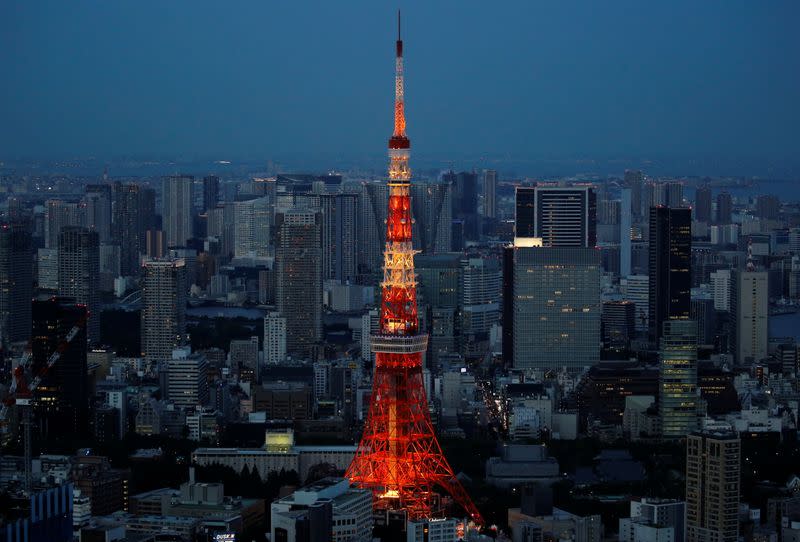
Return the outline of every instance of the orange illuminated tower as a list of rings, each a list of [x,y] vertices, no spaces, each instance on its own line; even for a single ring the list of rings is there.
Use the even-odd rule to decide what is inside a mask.
[[[476,524],[482,524],[482,518],[445,458],[432,428],[422,374],[422,356],[427,344],[427,336],[419,331],[412,243],[412,223],[410,193],[411,172],[409,166],[410,142],[406,135],[403,92],[403,64],[398,13],[398,39],[396,43],[396,63],[394,133],[389,141],[389,194],[386,241],[379,332],[371,336],[371,348],[376,354],[371,405],[361,442],[346,475],[354,485],[373,490],[377,508],[405,509],[410,519],[432,517],[442,512],[437,487],[451,495]]]

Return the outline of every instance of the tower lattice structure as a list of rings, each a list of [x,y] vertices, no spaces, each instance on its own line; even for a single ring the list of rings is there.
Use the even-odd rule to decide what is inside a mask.
[[[355,486],[372,489],[377,507],[392,509],[405,509],[410,519],[432,517],[442,512],[440,497],[435,488],[443,489],[461,506],[475,523],[482,524],[482,518],[445,458],[432,426],[423,382],[422,355],[427,345],[427,335],[420,332],[417,308],[410,191],[411,172],[409,166],[410,144],[405,128],[402,42],[398,18],[398,39],[396,43],[396,59],[394,132],[389,141],[389,196],[379,332],[371,336],[371,347],[376,356],[371,404],[361,441],[346,476]]]

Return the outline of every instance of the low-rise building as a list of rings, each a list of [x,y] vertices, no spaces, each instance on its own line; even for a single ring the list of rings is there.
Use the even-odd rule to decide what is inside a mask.
[[[272,503],[271,508],[271,541],[299,542],[298,531],[298,520],[302,517],[296,512],[330,503],[331,508],[330,523],[324,531],[330,535],[326,540],[336,541],[368,541],[372,539],[373,520],[372,515],[372,494],[370,490],[351,488],[348,479],[324,478]],[[324,510],[319,513],[324,519]],[[318,530],[323,526],[318,525]]]

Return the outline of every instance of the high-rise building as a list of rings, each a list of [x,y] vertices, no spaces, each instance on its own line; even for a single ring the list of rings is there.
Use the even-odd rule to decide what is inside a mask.
[[[478,173],[464,171],[457,173],[451,172],[443,174],[442,179],[444,183],[450,185],[452,193],[452,219],[464,221],[464,236],[466,240],[478,240],[479,216],[477,212],[478,192]]]
[[[452,243],[451,184],[446,182],[434,182],[430,183],[418,183],[412,184],[411,193],[411,201],[414,220],[412,227],[415,248],[426,254],[446,253],[450,251]]]
[[[322,339],[322,261],[320,215],[314,211],[296,208],[277,215],[276,278],[276,309],[286,320],[286,343],[288,353],[303,356],[308,355],[313,345]]]
[[[687,437],[686,467],[686,542],[736,542],[739,537],[739,510],[741,455],[741,443],[737,433],[719,432],[695,432]]]
[[[113,197],[112,236],[113,242],[120,247],[120,267],[122,276],[138,276],[140,271],[140,254],[145,252],[145,231],[156,229],[155,220],[155,192],[151,189],[143,188],[136,184],[123,184],[117,181],[113,186]]]
[[[45,221],[44,225],[45,247],[57,249],[59,236],[61,229],[68,226],[82,226],[85,221],[85,208],[77,203],[65,202],[61,200],[47,200],[45,203]]]
[[[145,249],[144,253],[147,258],[154,259],[164,258],[167,253],[166,237],[163,230],[147,230],[145,233]]]
[[[98,232],[100,244],[107,244],[111,242],[112,204],[112,188],[110,184],[88,184],[85,189],[86,193],[84,198],[85,210],[85,225],[88,229]]]
[[[717,202],[716,215],[716,223],[723,225],[732,223],[733,204],[731,194],[727,192],[722,192],[717,195],[716,202]]]
[[[602,338],[605,349],[614,352],[624,353],[629,350],[631,341],[635,335],[635,329],[636,306],[632,301],[622,300],[624,301],[604,301],[602,305],[602,314],[601,318],[602,332]]]
[[[509,341],[512,349],[503,349],[512,355],[513,366],[518,369],[559,370],[566,368],[571,371],[578,371],[599,363],[601,336],[600,276],[600,254],[595,248],[518,246],[508,248],[511,255],[504,259],[504,342]]]
[[[186,246],[188,240],[193,237],[193,217],[194,213],[193,198],[193,191],[194,177],[186,175],[164,176],[162,187],[162,208],[163,228],[166,234],[168,247],[179,247]]]
[[[732,274],[730,269],[721,269],[710,273],[710,281],[711,291],[713,298],[715,310],[726,312],[730,310],[732,287]]]
[[[234,241],[234,257],[266,257],[270,255],[270,246],[271,226],[273,219],[273,212],[274,208],[266,196],[254,199],[232,203],[234,215],[233,221]]]
[[[637,170],[625,170],[624,175],[624,181],[631,191],[631,211],[634,217],[638,217],[642,216],[642,211],[643,207],[642,202],[642,185],[644,180],[644,176],[642,172]]]
[[[17,222],[0,225],[0,345],[7,342],[26,341],[30,338],[31,328],[31,300],[33,296],[33,259],[31,234],[27,224]]]
[[[483,175],[483,216],[487,218],[497,218],[497,190],[498,182],[496,170],[484,170]]]
[[[733,343],[735,347],[735,354],[736,364],[747,365],[764,360],[768,355],[768,345],[769,333],[768,329],[769,305],[768,272],[749,269],[736,272],[734,285],[731,298],[731,314],[735,319]]]
[[[697,323],[691,320],[666,320],[663,324],[664,329],[660,340],[659,403],[659,412],[662,428],[662,435],[666,438],[678,438],[683,437],[697,428],[698,415],[697,360]]]
[[[208,380],[208,364],[205,355],[198,353],[191,353],[190,347],[182,347],[174,350],[166,362],[166,398],[179,407],[192,408],[206,405],[209,399]]]
[[[495,259],[476,257],[466,257],[461,260],[462,274],[462,281],[460,306],[462,314],[462,333],[466,336],[475,336],[487,339],[491,327],[499,321],[502,292],[502,272],[499,260]]]
[[[517,186],[515,190],[515,238],[532,238],[536,236],[535,217],[536,187],[521,187]]]
[[[286,318],[275,312],[268,312],[264,319],[264,360],[266,364],[279,364],[285,360],[287,353],[287,339]]]
[[[652,189],[652,193],[650,202],[650,206],[661,206],[675,208],[683,207],[683,184],[679,182],[668,181],[666,182],[656,182],[651,184]]]
[[[649,304],[649,277],[646,275],[630,275],[620,280],[620,284],[621,292],[625,300],[633,301],[635,308],[635,324],[637,333],[648,330]]]
[[[632,271],[632,214],[626,211],[631,207],[631,190],[626,188],[621,190],[621,207],[623,210],[620,214],[619,230],[620,248],[620,271],[619,276],[624,277],[630,275]]]
[[[219,200],[219,177],[212,175],[203,178],[203,206],[202,210],[204,211],[215,208]]]
[[[357,272],[357,250],[359,238],[357,224],[357,195],[350,193],[337,193],[320,195],[321,220],[323,280],[337,280],[341,282],[355,279]]]
[[[541,238],[543,247],[594,247],[596,243],[596,198],[593,189],[588,186],[559,187],[555,186],[539,186],[531,188],[517,187],[516,198],[516,237],[526,237]]]
[[[88,437],[89,405],[90,398],[87,368],[87,349],[86,327],[87,309],[85,305],[75,304],[73,300],[53,297],[46,300],[34,300],[32,304],[31,361],[33,374],[39,374],[45,368],[50,357],[57,349],[62,348],[59,360],[46,374],[33,397],[33,404],[36,428],[42,441],[50,441],[64,437]],[[64,342],[74,326],[78,326],[78,332],[70,342]]]
[[[777,196],[771,195],[758,195],[756,202],[756,216],[765,219],[772,220],[776,220],[779,218],[781,205],[780,200]]]
[[[712,221],[712,191],[706,184],[697,188],[695,196],[694,219],[700,222],[711,223]]]
[[[186,265],[183,259],[167,260],[154,260],[144,261],[143,270],[141,324],[141,348],[143,356],[150,361],[162,361],[171,359],[172,351],[182,345],[186,339]]]
[[[383,227],[385,223],[388,203],[388,188],[384,182],[364,182],[361,186],[361,191],[359,199],[359,240],[358,269],[360,275],[377,275],[382,266],[386,232]]]
[[[691,210],[687,208],[650,207],[649,241],[649,312],[650,342],[654,345],[658,345],[663,329],[663,322],[672,319],[688,319],[690,311],[691,267]]]
[[[58,291],[60,296],[72,298],[75,302],[85,305],[90,313],[87,328],[88,341],[93,344],[100,340],[100,317],[101,309],[99,293],[100,283],[99,237],[97,232],[80,227],[69,226],[61,229],[59,236],[58,263]]]

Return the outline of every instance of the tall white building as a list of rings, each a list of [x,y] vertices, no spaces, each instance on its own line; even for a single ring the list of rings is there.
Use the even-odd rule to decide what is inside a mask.
[[[502,273],[499,260],[483,258],[466,258],[461,261],[462,273],[461,304],[463,308],[463,331],[464,335],[473,334],[487,334],[493,325],[499,321],[500,303],[502,292]]]
[[[720,311],[730,311],[732,277],[730,269],[721,269],[710,274],[710,282],[714,305],[715,310]]]
[[[234,257],[269,257],[270,226],[273,220],[273,207],[268,197],[263,197],[245,201],[234,202]]]
[[[144,275],[142,289],[141,335],[142,355],[151,361],[169,360],[173,350],[184,343],[186,339],[186,268],[184,259],[175,260],[150,260],[145,262],[143,266]]]
[[[733,297],[731,311],[735,318],[736,363],[743,364],[760,361],[768,356],[768,329],[769,307],[768,272],[764,271],[747,270],[736,273],[736,286]]]
[[[163,177],[162,192],[162,208],[163,228],[165,232],[168,247],[176,247],[185,246],[187,242],[193,235],[193,215],[194,211],[193,200],[193,188],[194,180],[192,176],[182,175]]]
[[[264,319],[264,360],[266,364],[277,364],[282,362],[286,359],[287,351],[286,332],[287,334],[286,318],[275,312],[269,312]]]

